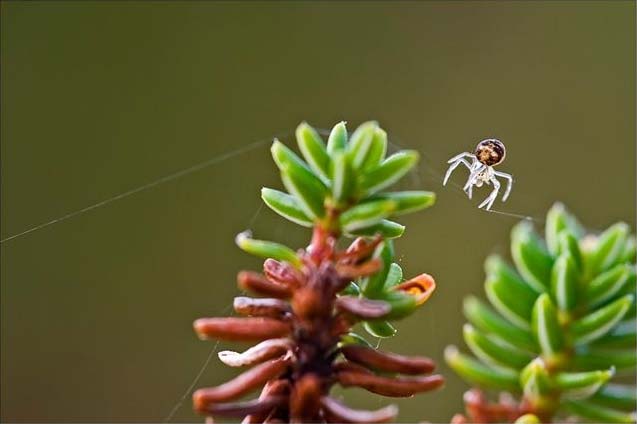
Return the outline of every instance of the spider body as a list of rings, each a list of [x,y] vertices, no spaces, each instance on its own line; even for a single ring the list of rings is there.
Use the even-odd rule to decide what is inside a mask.
[[[476,147],[474,153],[464,152],[453,157],[447,162],[450,164],[443,181],[445,186],[452,172],[461,164],[467,167],[470,173],[466,183],[463,189],[469,198],[472,198],[472,191],[474,186],[479,187],[485,184],[488,185],[493,184],[494,188],[490,194],[478,207],[489,211],[497,196],[501,185],[496,177],[500,177],[507,180],[507,187],[501,201],[506,201],[510,193],[512,187],[513,179],[511,175],[503,172],[495,171],[494,166],[502,163],[506,155],[506,150],[504,145],[500,140],[494,139],[484,139]]]

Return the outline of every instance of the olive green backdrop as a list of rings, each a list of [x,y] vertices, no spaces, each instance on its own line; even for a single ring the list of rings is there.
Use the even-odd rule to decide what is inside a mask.
[[[2,6],[2,238],[259,140],[270,140],[275,133],[292,131],[302,119],[324,129],[343,119],[352,127],[367,119],[378,119],[395,143],[420,150],[424,160],[403,186],[435,190],[439,196],[436,207],[404,218],[408,230],[396,247],[407,276],[426,271],[436,277],[439,289],[420,311],[400,324],[398,336],[381,344],[387,349],[435,357],[448,381],[443,390],[400,401],[401,421],[446,421],[461,408],[461,393],[467,388],[442,362],[442,349],[449,343],[461,344],[461,298],[470,293],[482,293],[482,260],[493,251],[508,254],[508,233],[518,218],[477,210],[477,203],[489,193],[482,188],[471,202],[456,188],[440,186],[447,159],[491,135],[502,139],[508,148],[507,160],[498,168],[516,177],[510,201],[494,205],[497,210],[531,216],[539,220],[554,200],[563,200],[593,231],[619,219],[635,224],[635,2],[320,2],[4,2]],[[196,340],[191,328],[192,319],[226,312],[237,289],[234,275],[242,268],[258,268],[261,262],[240,252],[233,243],[234,234],[249,227],[259,236],[303,247],[309,234],[260,207],[259,190],[263,185],[281,187],[265,144],[201,170],[2,244],[2,396],[2,421],[161,421],[184,393],[210,352],[212,343]],[[213,358],[196,387],[219,383],[236,373]],[[356,390],[343,392],[354,406],[378,407],[391,401]],[[188,397],[172,421],[196,421]],[[453,181],[462,185],[467,172],[459,170]]]

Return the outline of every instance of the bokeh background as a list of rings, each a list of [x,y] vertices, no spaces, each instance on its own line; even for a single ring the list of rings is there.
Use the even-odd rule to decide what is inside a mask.
[[[426,271],[436,276],[439,290],[418,313],[400,324],[398,336],[381,344],[387,349],[435,357],[448,380],[445,390],[399,401],[402,421],[446,422],[459,409],[465,384],[445,367],[441,355],[446,344],[461,344],[461,298],[470,293],[482,294],[483,259],[493,251],[508,255],[509,232],[517,217],[480,211],[475,206],[489,192],[480,190],[472,203],[456,188],[440,186],[447,158],[492,135],[503,140],[509,152],[501,169],[517,179],[508,203],[496,203],[495,210],[533,217],[539,229],[547,207],[561,199],[593,232],[621,219],[635,226],[635,7],[634,1],[498,2],[461,1],[439,2],[3,2],[1,11],[2,115],[2,239],[198,163],[219,157],[219,163],[2,244],[1,325],[2,421],[162,421],[178,402],[210,353],[213,344],[196,340],[190,325],[194,318],[227,313],[237,291],[234,274],[242,268],[259,268],[260,261],[241,253],[232,242],[236,233],[250,227],[257,236],[303,247],[309,234],[260,207],[259,190],[263,185],[281,187],[267,147],[274,134],[292,144],[291,132],[302,119],[324,129],[344,119],[353,127],[366,119],[378,119],[395,144],[420,150],[423,158],[420,168],[406,179],[405,187],[435,190],[439,196],[436,207],[404,218],[408,232],[396,245],[407,276]],[[195,387],[218,384],[236,373],[213,359]],[[355,406],[378,407],[391,401],[349,389],[343,394]],[[192,413],[188,395],[170,421],[201,421]],[[257,141],[264,141],[242,155],[222,156]],[[460,170],[453,180],[460,185],[467,174]]]

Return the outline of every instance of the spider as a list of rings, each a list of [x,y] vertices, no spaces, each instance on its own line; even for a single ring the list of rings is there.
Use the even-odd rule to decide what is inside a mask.
[[[489,211],[497,196],[500,188],[500,183],[496,178],[496,176],[507,179],[508,182],[506,190],[502,198],[503,202],[507,200],[512,187],[513,179],[511,175],[506,173],[496,171],[492,168],[505,160],[506,153],[505,146],[500,140],[494,139],[485,139],[478,143],[474,153],[464,152],[457,155],[448,160],[449,166],[443,181],[443,186],[446,184],[451,174],[458,165],[463,164],[469,169],[470,173],[467,181],[463,189],[469,198],[472,199],[472,190],[474,186],[481,187],[484,183],[488,184],[493,183],[494,188],[490,195],[477,207],[484,208]]]

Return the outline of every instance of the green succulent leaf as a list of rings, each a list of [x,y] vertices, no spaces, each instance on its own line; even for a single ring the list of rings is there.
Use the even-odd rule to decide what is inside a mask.
[[[553,263],[553,259],[533,230],[532,226],[528,221],[523,221],[516,225],[512,232],[511,250],[513,259],[519,272],[529,285],[539,292],[543,292],[548,290]]]
[[[549,374],[543,361],[541,358],[536,358],[525,367],[520,374],[520,383],[523,387],[523,391],[526,397],[532,399],[537,399],[550,394],[553,389]]]
[[[356,182],[354,173],[348,158],[345,153],[339,151],[334,153],[333,157],[331,174],[332,188],[332,195],[338,204],[342,204],[347,202],[353,194],[355,190],[355,186]]]
[[[513,325],[499,315],[475,297],[469,297],[465,299],[463,306],[464,313],[471,324],[482,331],[488,333],[492,333],[509,342],[525,349],[533,350],[537,349],[537,345],[534,340],[531,332]]]
[[[593,395],[601,387],[611,379],[614,374],[614,369],[601,371],[579,372],[580,373],[565,372],[557,373],[554,378],[556,387],[562,391],[565,398],[572,399],[585,399]]]
[[[327,151],[330,156],[333,156],[337,152],[345,151],[347,145],[348,133],[347,135],[346,123],[343,121],[334,126],[330,133],[328,140],[327,147]]]
[[[267,241],[252,239],[249,230],[238,234],[236,237],[236,244],[243,250],[253,255],[265,258],[272,258],[281,261],[287,262],[298,268],[301,266],[301,261],[295,252],[288,247],[278,243]]]
[[[624,250],[620,258],[620,262],[629,263],[635,263],[637,254],[637,242],[635,236],[630,236],[626,241]]]
[[[352,345],[352,344],[365,346],[370,348],[374,348],[365,338],[358,334],[354,332],[349,332],[341,337],[340,345]]]
[[[551,293],[556,302],[559,309],[567,311],[573,310],[577,304],[577,295],[579,283],[579,273],[576,265],[570,253],[567,252],[560,255],[554,264],[551,275]]]
[[[560,251],[559,243],[560,235],[564,232],[573,236],[579,235],[579,229],[575,219],[566,210],[563,204],[556,202],[547,214],[545,229],[545,236],[548,249],[553,256],[559,255]]]
[[[355,170],[361,169],[370,150],[375,133],[378,128],[378,123],[374,121],[370,121],[362,124],[355,130],[350,139],[348,147],[348,154],[352,164]]]
[[[637,388],[634,386],[630,386],[608,383],[602,387],[591,399],[597,403],[608,407],[631,411],[634,410],[637,404]]]
[[[261,196],[266,205],[272,209],[273,211],[287,219],[302,226],[309,227],[313,226],[313,221],[306,215],[296,198],[286,193],[276,190],[268,188],[262,188]]]
[[[387,134],[384,130],[380,128],[376,128],[372,138],[370,147],[361,166],[361,170],[368,170],[373,168],[379,165],[385,157],[386,152],[387,148]]]
[[[360,187],[365,194],[369,195],[381,190],[395,183],[403,176],[417,163],[419,156],[418,152],[413,150],[404,150],[396,153],[384,160],[381,164],[362,175],[360,183]]]
[[[310,166],[316,173],[324,178],[328,178],[330,167],[330,156],[329,156],[324,142],[316,130],[306,123],[304,122],[297,127],[296,134],[297,141],[299,148],[305,159]]]
[[[426,191],[403,191],[401,192],[389,192],[375,195],[369,198],[371,201],[382,200],[390,200],[396,202],[396,208],[394,212],[395,215],[410,213],[432,206],[435,202],[436,197],[435,193]]]
[[[500,257],[493,255],[488,258],[485,265],[487,273],[487,279],[485,283],[485,289],[488,299],[496,309],[512,323],[523,329],[530,329],[530,325],[533,306],[537,297],[537,293],[521,280],[517,273],[503,261]]]
[[[571,326],[571,331],[574,337],[574,343],[577,345],[583,345],[604,336],[626,315],[633,302],[633,295],[628,294],[603,307],[598,309],[574,322]]]
[[[570,254],[570,255],[579,271],[583,269],[583,263],[582,254],[579,247],[579,242],[576,237],[566,231],[560,233],[559,237],[558,256],[566,253]]]
[[[534,334],[543,354],[550,356],[559,353],[563,346],[564,342],[562,330],[558,321],[557,311],[548,294],[545,293],[539,296],[533,308],[532,326]]]
[[[596,245],[590,254],[589,265],[591,275],[594,275],[611,267],[616,264],[624,251],[629,232],[628,226],[624,223],[617,223],[610,227],[600,235]]]
[[[401,319],[409,315],[415,311],[418,305],[414,296],[413,296],[396,291],[389,291],[383,293],[381,297],[383,301],[389,303],[391,307],[390,313],[382,318],[394,320]]]
[[[397,202],[390,200],[377,200],[372,202],[363,203],[353,207],[346,211],[340,216],[339,221],[342,228],[347,232],[351,232],[365,228],[377,224],[392,214],[396,210]]]
[[[393,336],[398,332],[393,325],[386,321],[367,321],[362,324],[367,332],[374,337],[381,338],[388,338]]]
[[[569,400],[564,403],[565,408],[570,412],[590,420],[593,422],[604,423],[625,423],[627,424],[634,423],[637,418],[634,412],[632,413],[628,413],[599,405],[589,400]]]
[[[347,232],[347,234],[355,236],[372,236],[379,235],[386,239],[391,239],[400,237],[404,232],[405,228],[404,226],[393,221],[388,220],[384,219],[377,224],[371,225],[371,226],[352,231]]]
[[[525,367],[533,358],[529,353],[502,341],[498,338],[491,335],[483,335],[469,324],[465,324],[463,330],[464,340],[475,355],[484,362],[488,363],[495,366],[501,366],[519,370]]]
[[[618,324],[606,335],[604,337],[600,338],[593,342],[593,346],[612,348],[634,348],[637,344],[637,321],[634,319],[631,320],[623,321]]]
[[[380,258],[383,266],[378,272],[368,277],[364,280],[365,282],[362,288],[363,294],[367,297],[374,298],[379,296],[383,291],[384,284],[386,280],[393,260],[394,254],[393,244],[390,240],[385,240],[377,246],[373,254],[373,258]]]
[[[384,285],[384,291],[388,291],[398,284],[403,281],[403,272],[401,267],[396,263],[391,263]]]
[[[455,372],[468,381],[481,387],[507,390],[513,392],[519,392],[518,373],[514,371],[498,368],[489,367],[459,352],[455,346],[448,346],[445,350],[444,354],[446,362]]]
[[[359,296],[361,293],[360,287],[354,282],[350,282],[341,292],[340,294],[344,295]]]
[[[627,264],[620,264],[596,276],[587,286],[584,293],[584,297],[589,306],[594,307],[612,298],[619,293],[622,289],[630,280],[635,278],[635,272],[634,267]]]
[[[636,368],[637,364],[637,352],[632,345],[632,349],[620,350],[596,349],[588,349],[580,351],[573,357],[573,366],[577,369],[597,369],[610,367],[614,367],[619,370],[632,370]]]

